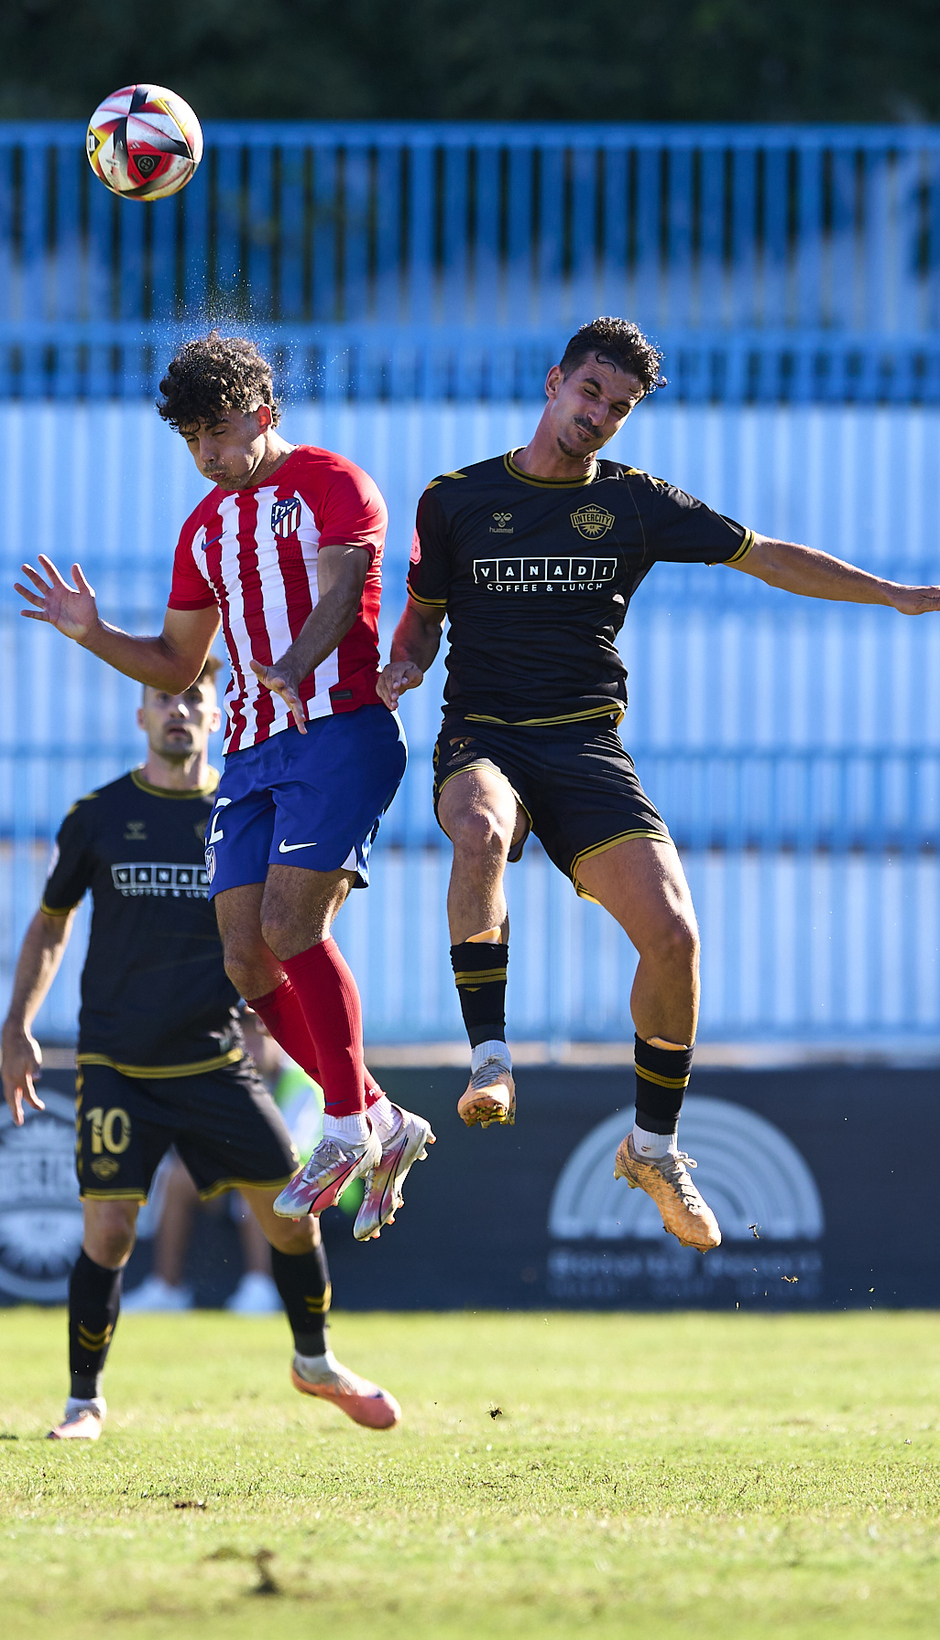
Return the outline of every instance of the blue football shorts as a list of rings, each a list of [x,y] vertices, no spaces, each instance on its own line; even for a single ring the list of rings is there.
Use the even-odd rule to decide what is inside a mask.
[[[345,868],[357,873],[356,887],[367,887],[369,854],[383,815],[400,785],[408,756],[400,720],[382,705],[368,705],[351,712],[317,718],[308,723],[306,736],[293,726],[252,747],[245,748],[227,757],[206,836],[206,860],[210,898],[229,888],[264,882],[269,864],[278,863],[324,872]]]

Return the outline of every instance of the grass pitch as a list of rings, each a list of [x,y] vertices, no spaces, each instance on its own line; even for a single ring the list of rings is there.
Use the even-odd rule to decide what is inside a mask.
[[[0,1420],[0,1607],[4,1640],[190,1640],[353,1640],[561,1636],[804,1640],[817,1637],[934,1636],[940,1631],[940,1316],[886,1313],[807,1317],[563,1315],[337,1316],[332,1339],[341,1358],[390,1386],[404,1403],[405,1426],[386,1435],[359,1430],[331,1408],[299,1397],[287,1383],[288,1338],[284,1321],[205,1314],[122,1319],[108,1372],[109,1423],[101,1441],[84,1449],[42,1439],[63,1404],[65,1332],[63,1312],[0,1311],[3,1405]]]

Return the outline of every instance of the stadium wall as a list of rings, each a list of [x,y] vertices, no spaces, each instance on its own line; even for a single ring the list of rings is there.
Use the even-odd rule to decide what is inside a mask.
[[[702,921],[705,952],[704,1037],[939,1039],[940,626],[879,611],[808,604],[726,571],[659,566],[640,589],[621,643],[631,675],[631,708],[623,735],[683,850]],[[798,538],[902,580],[935,581],[939,411],[929,407],[696,405],[644,404],[611,452],[681,484],[760,531]],[[154,629],[163,615],[175,530],[204,489],[183,445],[141,401],[0,405],[0,435],[7,458],[1,553],[8,587],[22,559],[44,550],[61,564],[80,558],[109,617],[132,630]],[[4,720],[0,729],[1,989],[7,995],[16,948],[37,902],[54,829],[71,800],[139,759],[135,686],[17,613],[9,597],[0,616]],[[429,813],[429,762],[440,704],[440,670],[403,708],[413,756],[406,782],[385,824],[372,891],[354,898],[339,931],[363,979],[367,1033],[372,1041],[431,1042],[460,1036],[448,970],[443,905],[449,852]],[[610,921],[576,897],[533,845],[509,877],[514,926],[510,1008],[516,1036],[553,1041],[628,1038],[632,950]],[[287,405],[287,436],[340,449],[374,473],[389,500],[391,523],[385,578],[385,647],[400,606],[416,499],[432,475],[525,441],[539,403],[315,402]],[[80,928],[39,1023],[47,1039],[73,1036],[83,942]],[[401,959],[403,927],[408,928],[408,982]]]
[[[440,1140],[426,1167],[416,1167],[408,1180],[408,1209],[364,1258],[342,1206],[326,1210],[321,1220],[336,1294],[345,1308],[425,1310],[709,1308],[796,1311],[811,1309],[940,1307],[940,1269],[935,1258],[931,1192],[912,1189],[905,1169],[871,1166],[872,1137],[888,1105],[898,1124],[918,1132],[928,1150],[939,1133],[935,1069],[845,1065],[737,1069],[699,1066],[682,1112],[683,1139],[698,1161],[697,1183],[719,1217],[723,1244],[705,1258],[665,1237],[655,1204],[613,1177],[612,1154],[630,1119],[633,1079],[626,1067],[517,1066],[519,1114],[516,1126],[493,1143],[458,1123],[453,1108],[466,1079],[463,1067],[416,1068],[380,1066],[390,1097],[417,1105],[431,1120]],[[47,1109],[16,1130],[4,1106],[0,1110],[0,1302],[62,1303],[83,1230],[74,1169],[74,1101],[68,1072],[52,1069],[42,1085]],[[243,1262],[231,1216],[199,1215],[184,1272],[200,1307],[223,1303],[235,1288]],[[125,1274],[125,1291],[133,1290],[151,1268],[158,1185],[138,1222],[139,1239]],[[474,1236],[454,1202],[473,1201]],[[866,1177],[865,1212],[859,1213],[858,1177]]]

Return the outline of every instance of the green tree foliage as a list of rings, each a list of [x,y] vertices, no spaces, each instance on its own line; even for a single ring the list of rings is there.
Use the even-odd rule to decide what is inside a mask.
[[[601,0],[579,7],[566,0],[264,0],[167,0],[149,9],[112,0],[5,0],[0,115],[7,117],[86,117],[107,91],[138,79],[170,85],[189,99],[203,117],[634,120],[865,121],[940,118],[940,7],[932,0]]]

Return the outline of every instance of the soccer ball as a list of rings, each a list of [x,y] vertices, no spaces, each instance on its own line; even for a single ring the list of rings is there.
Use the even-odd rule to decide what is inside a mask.
[[[141,84],[118,89],[100,104],[89,123],[86,141],[87,158],[97,177],[112,191],[123,197],[148,201],[170,196],[189,183],[203,155],[203,138],[199,121],[190,106],[175,93],[160,86]]]

